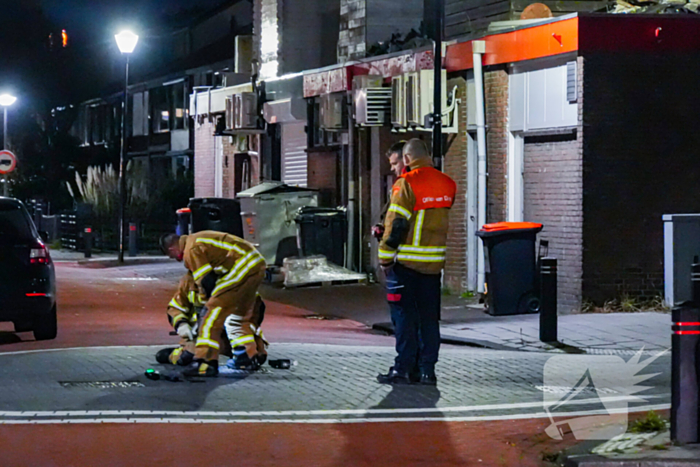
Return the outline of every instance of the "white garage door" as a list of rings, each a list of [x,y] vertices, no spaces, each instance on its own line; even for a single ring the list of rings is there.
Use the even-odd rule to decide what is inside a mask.
[[[308,166],[308,159],[306,151],[307,145],[307,136],[305,130],[305,122],[295,122],[282,124],[282,138],[281,142],[282,150],[282,181],[287,184],[302,187],[306,187],[308,182],[307,170]]]

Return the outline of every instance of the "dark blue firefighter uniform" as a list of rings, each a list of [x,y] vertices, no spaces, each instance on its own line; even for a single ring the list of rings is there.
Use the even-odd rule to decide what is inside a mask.
[[[386,270],[386,278],[387,298],[390,309],[392,322],[395,330],[397,356],[395,360],[394,369],[401,373],[409,373],[416,370],[417,365],[422,373],[432,373],[437,362],[440,343],[439,321],[441,302],[441,276],[437,274],[423,274],[396,263],[394,266]]]

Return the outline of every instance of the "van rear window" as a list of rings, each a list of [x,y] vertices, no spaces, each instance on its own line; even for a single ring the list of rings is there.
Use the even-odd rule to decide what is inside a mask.
[[[34,237],[28,216],[21,206],[13,205],[0,205],[0,242],[10,239],[31,239]]]

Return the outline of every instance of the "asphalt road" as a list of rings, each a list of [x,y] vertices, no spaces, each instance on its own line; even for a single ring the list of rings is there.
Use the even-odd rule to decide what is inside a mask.
[[[0,443],[3,465],[310,465],[449,465],[524,466],[547,465],[541,460],[544,452],[556,452],[577,442],[570,433],[558,442],[544,434],[551,422],[612,411],[663,409],[669,405],[669,356],[661,356],[645,367],[649,354],[636,366],[627,357],[555,356],[533,352],[507,352],[459,347],[444,347],[437,370],[440,381],[437,388],[412,386],[393,388],[377,384],[373,377],[391,364],[393,339],[373,332],[366,325],[346,319],[318,320],[312,311],[268,300],[265,332],[271,343],[270,356],[289,358],[297,363],[291,370],[267,370],[253,375],[230,372],[202,383],[149,381],[142,374],[148,366],[170,371],[155,364],[152,357],[159,346],[177,342],[169,334],[164,309],[183,269],[176,263],[87,270],[65,262],[58,266],[59,292],[59,338],[48,342],[33,342],[30,333],[14,334],[11,324],[4,324],[0,333]],[[591,367],[597,385],[585,387],[570,401],[546,412],[542,401],[561,401],[578,369]],[[628,401],[634,378],[623,378],[620,368],[628,368],[632,374],[659,374],[644,382],[646,400]],[[331,299],[324,297],[325,306],[334,306]]]

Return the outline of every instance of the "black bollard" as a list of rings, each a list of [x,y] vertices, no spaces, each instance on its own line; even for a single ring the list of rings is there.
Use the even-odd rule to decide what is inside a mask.
[[[699,383],[698,378],[700,374],[698,367],[700,360],[698,355],[700,339],[700,264],[696,263],[691,266],[691,289],[693,293],[692,301],[673,308],[672,313],[672,394],[671,417],[671,438],[674,442],[683,443],[700,443]]]
[[[91,258],[92,248],[92,227],[84,227],[84,256],[86,258]]]
[[[557,307],[557,258],[545,257],[540,259],[540,299],[541,303],[540,310],[540,339],[542,342],[549,343],[557,342],[558,338],[557,333],[558,324]]]
[[[137,256],[137,234],[138,236],[137,225],[134,223],[129,223],[129,257],[133,257]]]

